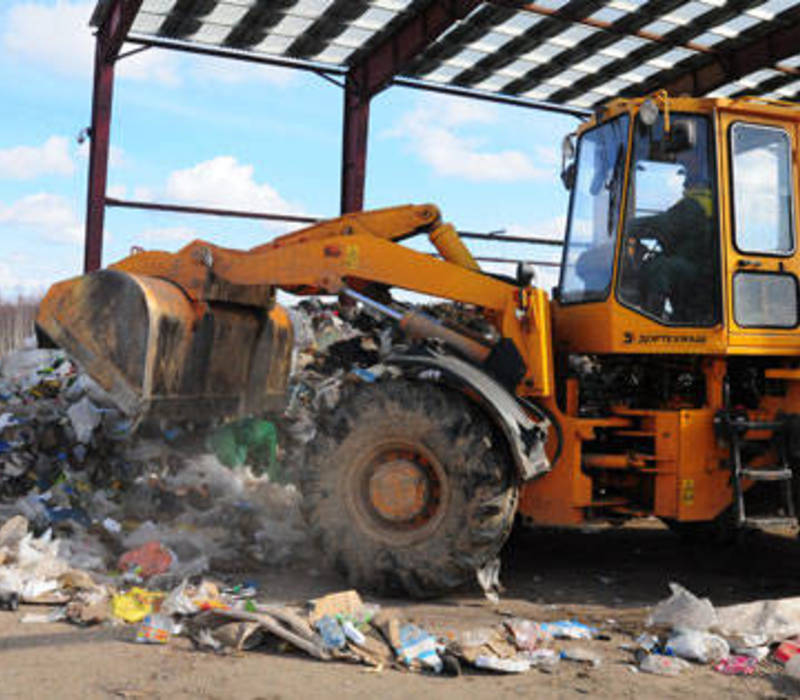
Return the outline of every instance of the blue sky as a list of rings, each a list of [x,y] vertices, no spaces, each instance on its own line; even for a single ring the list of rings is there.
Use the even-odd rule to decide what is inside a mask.
[[[295,71],[151,50],[120,61],[115,90],[109,194],[119,197],[335,217],[338,212],[341,141],[341,90],[316,76]],[[54,281],[81,272],[88,145],[79,146],[75,137],[90,121],[93,40],[88,22],[95,0],[5,0],[0,11],[0,235],[0,294],[39,293]],[[372,100],[365,204],[367,208],[433,201],[458,228],[561,238],[567,198],[558,178],[561,137],[577,125],[575,118],[392,87]],[[173,251],[198,236],[231,247],[251,247],[287,229],[259,222],[107,209],[104,264],[125,256],[133,245]],[[503,257],[554,258],[554,249],[469,242],[475,252]],[[542,268],[539,280],[546,287],[553,285],[553,272]]]

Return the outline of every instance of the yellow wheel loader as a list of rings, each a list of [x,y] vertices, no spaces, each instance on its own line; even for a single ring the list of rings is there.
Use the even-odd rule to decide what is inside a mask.
[[[141,251],[103,270],[54,285],[40,306],[38,326],[41,337],[67,350],[132,417],[211,418],[279,410],[285,398],[293,331],[287,313],[275,301],[277,288],[296,295],[337,294],[386,316],[417,343],[391,357],[394,378],[348,388],[336,407],[321,417],[302,479],[308,522],[324,553],[354,585],[428,595],[458,585],[498,554],[517,514],[533,524],[562,526],[654,515],[679,530],[796,524],[796,474],[800,458],[800,335],[798,309],[798,106],[764,100],[671,98],[661,92],[646,99],[613,100],[565,140],[562,178],[571,195],[559,284],[550,295],[534,286],[522,266],[516,280],[483,273],[455,230],[432,204],[350,214],[314,225],[245,252],[196,241],[176,253]],[[483,335],[448,325],[391,300],[394,287],[474,306],[493,330]],[[439,255],[421,253],[401,244],[406,238],[427,234]]]

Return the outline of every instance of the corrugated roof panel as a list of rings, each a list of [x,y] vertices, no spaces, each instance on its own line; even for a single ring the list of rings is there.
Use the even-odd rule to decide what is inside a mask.
[[[468,48],[470,48],[488,53],[493,53],[499,48],[513,39],[507,34],[503,34],[493,31],[489,31],[478,39],[468,44]]]
[[[443,64],[426,75],[424,79],[440,83],[448,83],[457,75],[461,73],[463,69],[459,67]]]
[[[543,63],[548,61],[555,56],[563,52],[563,47],[548,43],[545,43],[533,50],[525,53],[519,57],[537,63]]]
[[[676,28],[676,24],[661,19],[655,21],[650,23],[643,27],[643,31],[654,34],[663,35],[668,33]]]
[[[476,63],[485,57],[486,53],[467,48],[465,48],[451,58],[446,61],[447,64],[464,68],[471,68]]]
[[[617,77],[595,88],[594,91],[599,93],[608,97],[613,96],[630,86],[631,82],[620,77]]]
[[[248,11],[249,7],[245,6],[220,3],[207,14],[203,16],[202,20],[204,23],[219,24],[231,26],[240,21]]]
[[[635,83],[641,82],[646,79],[653,76],[661,70],[648,64],[641,64],[634,69],[620,75],[621,79]]]
[[[578,63],[573,66],[575,69],[594,74],[600,71],[606,65],[616,59],[611,56],[597,53]]]
[[[541,22],[544,18],[531,12],[519,12],[507,20],[495,26],[494,31],[507,34],[511,36],[517,36],[527,31]]]
[[[508,76],[501,73],[498,73],[478,83],[474,87],[477,89],[493,92],[499,92],[508,82]]]
[[[352,25],[336,38],[335,43],[339,45],[357,49],[374,36],[375,31],[361,28]]]
[[[382,29],[392,20],[397,16],[397,13],[387,9],[372,7],[352,23],[354,26],[374,31]]]
[[[140,12],[135,19],[132,28],[132,33],[151,34],[157,33],[164,19],[164,15]]]
[[[542,0],[536,4],[547,9],[553,10],[557,10],[568,4],[569,0]]]
[[[512,78],[516,78],[521,77],[541,63],[525,59],[517,59],[517,60],[503,67],[497,71],[497,73]]]
[[[440,36],[430,36],[428,45],[398,69],[407,75],[445,83],[570,102],[596,103],[604,97],[650,91],[674,81],[691,69],[698,76],[715,74],[701,69],[715,62],[721,68],[715,72],[729,78],[721,89],[732,94],[745,90],[796,96],[793,69],[800,68],[800,52],[775,67],[769,57],[787,54],[786,32],[800,26],[800,0],[683,0],[543,0],[515,9],[510,0],[488,0],[472,5],[459,5],[465,0],[144,0],[131,30],[140,38],[155,37],[224,45],[255,53],[328,63],[341,67],[360,61],[405,23],[434,8],[471,8],[465,17],[442,28]],[[761,69],[736,80],[738,62],[727,60],[727,55],[759,46],[753,65]],[[101,21],[109,0],[100,0],[96,21]],[[780,26],[784,34],[773,43],[768,34]],[[635,34],[639,30],[661,35],[651,40]],[[691,41],[703,48],[700,52],[686,47]],[[717,78],[700,82],[710,90]]]
[[[797,95],[800,90],[800,78],[775,90],[773,94],[776,99],[783,99]]]
[[[143,2],[139,14],[146,13],[164,14],[172,10],[177,0],[143,0]]]
[[[605,99],[606,99],[606,96],[594,91],[585,93],[572,100],[572,104],[584,108],[589,108],[596,103]]]
[[[323,13],[335,0],[298,0],[295,4],[291,6],[292,13],[303,16],[315,17]]]
[[[331,43],[326,49],[314,56],[314,60],[324,63],[339,64],[343,64],[353,52],[354,48]]]
[[[767,80],[782,75],[780,72],[772,69],[763,69],[749,74],[737,80],[738,84],[746,88],[753,88]]]
[[[700,45],[708,47],[712,47],[716,44],[725,40],[725,37],[719,34],[715,34],[710,32],[705,32],[694,39],[694,42]]]
[[[296,37],[300,36],[304,32],[313,24],[314,19],[290,15],[287,15],[276,24],[272,27],[271,32],[278,35]]]
[[[684,25],[702,15],[710,11],[710,8],[702,3],[691,0],[667,14],[663,16],[664,20],[672,22],[679,25]]]
[[[193,41],[207,44],[218,45],[222,44],[231,31],[232,26],[221,25],[219,24],[203,23],[195,33],[191,34],[189,38]]]
[[[283,55],[288,48],[294,42],[294,37],[269,34],[264,40],[252,47],[255,52],[274,55]]]
[[[564,48],[571,48],[581,41],[601,30],[589,26],[581,25],[574,25],[568,29],[549,39],[548,42]]]
[[[744,15],[740,15],[722,24],[708,29],[712,33],[719,34],[726,38],[732,38],[737,36],[743,31],[753,26],[760,21],[756,18]]]
[[[631,36],[620,40],[611,45],[601,49],[599,53],[616,58],[624,58],[632,52],[650,42],[638,37]]]
[[[732,82],[725,85],[719,87],[712,91],[708,96],[711,97],[728,97],[733,94],[741,90],[742,86],[736,82]]]
[[[663,70],[669,70],[675,67],[675,65],[688,58],[696,54],[697,52],[681,47],[676,47],[666,52],[655,58],[648,60],[647,64]]]
[[[533,100],[543,101],[556,92],[559,88],[555,86],[543,85],[542,85],[525,92],[526,93],[521,93],[521,96]]]
[[[609,3],[608,5],[602,8],[593,14],[589,16],[589,19],[601,22],[606,22],[611,23],[616,21],[623,17],[628,13],[624,10],[612,7],[613,3]]]

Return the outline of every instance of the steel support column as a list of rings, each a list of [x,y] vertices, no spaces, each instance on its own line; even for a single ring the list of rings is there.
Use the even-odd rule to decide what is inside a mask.
[[[116,0],[104,13],[98,28],[96,37],[92,109],[85,231],[84,272],[90,272],[100,268],[102,264],[103,235],[110,138],[114,76],[114,65],[125,38],[141,5],[143,0]]]
[[[343,139],[341,186],[341,213],[357,212],[363,209],[366,169],[367,145],[369,114],[369,97],[364,93],[362,75],[351,71],[347,74],[344,92]]]
[[[95,49],[95,58],[89,164],[84,260],[84,272],[89,272],[99,269],[102,264],[102,250],[108,163],[110,143],[110,129],[114,75],[114,63],[106,59],[106,46],[101,34],[98,34]]]

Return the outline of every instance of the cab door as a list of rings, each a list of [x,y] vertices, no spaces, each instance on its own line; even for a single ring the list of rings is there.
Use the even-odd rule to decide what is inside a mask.
[[[726,293],[730,351],[734,353],[763,354],[800,354],[800,331],[797,247],[798,228],[797,209],[797,165],[794,158],[798,130],[794,123],[745,112],[723,112],[720,118],[722,151],[725,155],[723,171],[727,177],[725,214],[723,218],[726,222]]]

